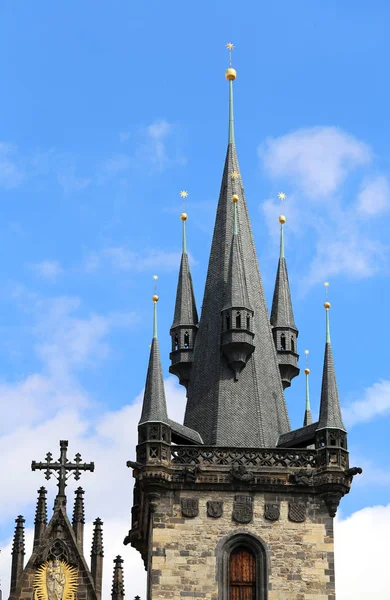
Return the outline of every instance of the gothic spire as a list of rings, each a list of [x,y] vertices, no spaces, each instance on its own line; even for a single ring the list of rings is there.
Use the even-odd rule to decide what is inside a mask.
[[[309,379],[310,369],[308,368],[308,364],[307,359],[309,352],[308,350],[305,350],[306,360],[306,367],[304,371],[306,379],[306,405],[305,410],[304,421],[303,425],[306,426],[312,424],[313,422],[310,404],[309,385]]]
[[[157,332],[157,303],[160,297],[155,293],[152,298],[154,307],[153,326],[153,335],[150,353],[143,403],[142,412],[139,425],[148,422],[160,422],[168,424],[168,419],[165,394],[158,341]]]
[[[326,429],[338,429],[346,432],[342,419],[341,410],[339,401],[337,385],[332,350],[330,335],[329,312],[331,305],[327,300],[324,304],[326,315],[326,339],[321,393],[319,422],[317,430]]]
[[[175,308],[173,321],[170,332],[172,341],[172,350],[170,356],[171,361],[170,372],[178,376],[181,384],[187,387],[190,376],[195,338],[197,333],[198,317],[187,251],[186,230],[187,213],[183,212],[180,217],[182,221],[182,254],[179,274],[177,288]],[[184,198],[189,194],[183,190],[180,195]]]
[[[13,541],[12,552],[11,579],[11,583],[10,590],[11,594],[15,591],[18,583],[22,575],[24,566],[25,545],[24,528],[25,519],[20,514],[15,521],[16,524]]]
[[[46,498],[47,490],[42,486],[38,491],[38,496],[35,515],[34,526],[35,524],[34,533],[34,540],[33,545],[35,549],[39,545],[47,525],[47,505]]]
[[[85,519],[84,506],[84,501],[83,496],[85,491],[79,486],[75,492],[76,498],[75,496],[74,507],[73,512],[72,525],[77,541],[81,548],[83,548],[83,539]]]
[[[215,224],[201,315],[194,351],[194,357],[188,389],[188,398],[184,424],[199,432],[205,444],[212,444],[224,446],[270,447],[275,445],[280,434],[289,431],[290,427],[285,403],[265,300],[237,156],[234,134],[233,109],[233,83],[237,72],[230,66],[225,73],[229,84],[229,123],[228,144]],[[233,241],[233,212],[231,208],[232,197],[236,194],[239,198],[240,208],[238,212],[239,244],[246,277],[247,293],[250,306],[254,313],[253,326],[254,350],[237,382],[226,357],[221,352],[221,313],[227,300],[226,295]]]
[[[271,314],[270,320],[279,363],[279,368],[282,380],[283,388],[289,387],[293,378],[299,374],[298,364],[297,343],[298,332],[294,320],[288,275],[287,267],[284,250],[284,226],[286,219],[285,215],[280,215],[279,219],[280,225],[280,253],[274,291]],[[284,193],[280,193],[279,196],[283,201],[286,197]]]
[[[91,553],[91,574],[95,585],[95,589],[97,600],[101,600],[103,567],[103,558],[104,554],[103,547],[103,534],[102,527],[103,523],[99,517],[93,523],[94,526]]]
[[[123,574],[123,570],[122,563],[123,565],[123,560],[119,554],[114,560],[114,564],[113,579],[111,599],[114,600],[123,600],[125,594],[124,589]]]

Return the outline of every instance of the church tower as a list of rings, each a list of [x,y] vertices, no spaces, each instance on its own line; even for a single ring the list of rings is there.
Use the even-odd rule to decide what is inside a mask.
[[[349,468],[346,433],[341,416],[329,331],[329,305],[326,301],[326,341],[319,421],[313,422],[308,404],[303,427],[291,431],[283,390],[299,372],[296,342],[298,331],[294,321],[282,242],[271,319],[267,311],[235,143],[233,109],[233,88],[236,73],[231,64],[226,73],[229,90],[229,119],[228,142],[200,319],[198,324],[189,266],[182,254],[174,322],[171,331],[173,338],[170,369],[188,389],[184,426],[174,422],[168,417],[157,336],[157,296],[153,295],[154,327],[139,433],[136,462],[128,462],[135,480],[131,530],[124,540],[140,551],[148,573],[147,600],[195,598],[233,600],[328,600],[335,599],[333,523],[339,501],[350,489],[353,476],[362,470]],[[283,350],[279,347],[282,333],[289,338]],[[192,333],[185,346],[183,332]]]

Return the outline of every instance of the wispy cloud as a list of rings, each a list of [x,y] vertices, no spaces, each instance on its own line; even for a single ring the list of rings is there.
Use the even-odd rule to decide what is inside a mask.
[[[21,168],[18,164],[17,157],[17,150],[16,146],[2,142],[0,142],[0,187],[8,189],[14,188],[21,184],[24,178],[24,174]]]
[[[103,267],[108,266],[119,271],[130,271],[141,272],[150,270],[169,271],[177,270],[180,263],[181,251],[168,251],[151,249],[140,252],[135,252],[124,246],[114,246],[105,248],[97,252],[92,252],[87,255],[84,261],[84,267],[87,272],[94,272]],[[190,257],[192,265],[195,261]]]
[[[370,421],[376,418],[386,416],[390,414],[390,380],[381,380],[364,390],[361,397],[343,407],[343,416],[347,425],[350,426],[360,423]]]
[[[336,192],[351,170],[370,162],[372,156],[370,148],[364,143],[335,127],[316,127],[307,129],[301,129],[277,138],[268,138],[264,145],[260,146],[259,152],[267,171],[274,177],[288,179],[308,195],[314,198],[320,198]]]
[[[357,209],[365,216],[375,216],[383,213],[389,210],[390,206],[390,187],[388,179],[383,175],[382,175],[364,180],[357,199]]]
[[[90,177],[78,176],[76,174],[76,168],[73,166],[58,175],[58,182],[63,189],[64,195],[67,196],[76,191],[80,191],[88,187],[92,183],[92,179]]]
[[[32,270],[40,277],[47,280],[53,282],[63,273],[63,269],[61,265],[58,261],[52,260],[45,260],[38,263],[35,263],[31,265]]]

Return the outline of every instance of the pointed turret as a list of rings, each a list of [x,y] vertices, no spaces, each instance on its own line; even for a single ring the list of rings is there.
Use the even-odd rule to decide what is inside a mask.
[[[170,331],[172,342],[172,350],[170,354],[171,364],[169,371],[177,376],[181,385],[188,386],[193,358],[193,352],[198,324],[198,317],[187,251],[186,232],[186,222],[188,217],[187,213],[183,212],[180,217],[182,221],[182,254],[177,289],[174,316],[173,322]],[[184,190],[181,194],[184,199],[188,194]]]
[[[34,524],[34,538],[33,547],[35,548],[41,543],[42,537],[47,525],[47,503],[46,498],[47,490],[42,486],[38,491],[38,496]]]
[[[73,529],[78,543],[81,549],[83,549],[84,523],[85,524],[84,500],[83,496],[85,491],[80,487],[78,487],[75,492],[76,497],[75,497],[73,513],[72,524]]]
[[[225,296],[226,300],[221,312],[222,316],[222,324],[221,347],[223,353],[227,360],[229,365],[233,372],[235,381],[238,381],[238,377],[246,365],[255,348],[253,341],[253,311],[250,305],[246,277],[239,236],[238,213],[238,195],[234,194],[232,198],[233,208],[233,234]]]
[[[94,583],[97,600],[100,600],[101,596],[102,588],[103,562],[104,551],[103,550],[103,536],[102,527],[103,523],[99,517],[93,523],[94,526],[91,553],[91,572]]]
[[[287,267],[284,250],[284,226],[286,219],[284,215],[280,215],[279,219],[280,225],[280,253],[274,291],[271,314],[270,320],[279,364],[279,368],[282,381],[283,389],[285,389],[291,385],[291,380],[299,374],[297,347],[297,342],[298,332],[294,320]],[[279,197],[285,199],[285,194],[280,192]]]
[[[10,594],[14,593],[22,575],[24,566],[25,546],[24,527],[25,519],[20,514],[15,521],[16,523],[15,531],[13,540],[12,553],[11,577]]]
[[[306,360],[306,367],[304,371],[306,380],[306,402],[304,420],[303,424],[304,426],[311,425],[313,422],[311,409],[310,405],[309,382],[310,369],[308,367],[308,363],[307,359],[309,352],[308,350],[305,350]]]
[[[142,463],[169,460],[169,453],[168,449],[171,439],[171,432],[167,412],[166,402],[157,332],[157,303],[160,297],[155,293],[152,298],[154,306],[153,325],[153,335],[151,347],[141,416],[138,427],[138,435],[137,460]],[[157,275],[153,277],[157,280]]]
[[[125,594],[124,590],[123,573],[123,569],[122,565],[124,560],[118,555],[114,560],[114,565],[113,580],[111,598],[113,600],[123,600]]]
[[[348,459],[347,454],[347,436],[345,427],[342,420],[332,350],[330,335],[329,310],[331,306],[327,299],[324,304],[326,315],[326,339],[321,393],[319,421],[316,433],[316,447],[321,453],[320,460],[321,466],[328,467],[339,467],[346,468]],[[326,282],[326,286],[330,285]]]
[[[200,433],[205,444],[223,446],[254,447],[271,447],[275,445],[280,434],[289,431],[290,427],[281,382],[274,344],[258,264],[238,161],[235,143],[233,109],[233,83],[237,72],[230,66],[226,73],[229,87],[229,119],[228,144],[215,224],[201,315],[195,344],[193,361],[188,389],[188,398],[184,424]],[[250,329],[254,351],[246,359],[246,364],[237,381],[226,356],[221,351],[221,314],[227,302],[228,280],[230,275],[233,255],[240,256],[245,277],[246,289],[239,292],[245,293],[248,300],[247,308],[253,311],[253,320]],[[238,225],[239,235],[236,241],[233,230],[234,212],[230,207],[233,195],[239,196]],[[246,319],[240,323],[246,326]]]

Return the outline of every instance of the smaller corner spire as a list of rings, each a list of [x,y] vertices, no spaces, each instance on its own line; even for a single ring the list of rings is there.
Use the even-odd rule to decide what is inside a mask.
[[[102,530],[103,523],[100,518],[96,518],[93,524],[94,528],[93,532],[93,536],[91,552],[91,556],[99,556],[104,557],[103,542],[103,528]]]
[[[234,129],[234,123],[233,100],[233,82],[236,78],[236,70],[232,66],[232,52],[234,48],[234,44],[230,42],[225,45],[229,52],[229,66],[225,73],[225,76],[229,83],[229,119],[228,142],[230,144],[235,144]]]
[[[157,332],[157,304],[159,297],[156,292],[156,288],[157,274],[153,278],[155,282],[155,287],[152,299],[154,307],[153,320],[153,337],[150,352],[149,362],[146,381],[141,418],[138,425],[148,422],[162,422],[168,424],[168,420],[165,394]]]
[[[330,335],[330,325],[329,312],[331,305],[328,299],[328,294],[329,282],[325,282],[326,292],[326,299],[324,306],[326,313],[326,338],[324,360],[321,394],[319,423],[318,430],[325,429],[339,429],[345,432],[346,430],[342,420],[341,411],[338,393]]]
[[[178,279],[174,315],[173,322],[170,330],[170,334],[172,342],[172,349],[170,355],[171,365],[168,370],[178,377],[180,384],[188,388],[192,365],[194,347],[198,326],[198,317],[191,273],[187,251],[186,228],[186,222],[188,218],[187,212],[185,212],[185,201],[188,196],[188,192],[184,190],[179,193],[183,200],[184,210],[180,216],[182,223],[182,254]]]
[[[122,565],[124,561],[119,554],[114,560],[113,582],[112,587],[112,591],[111,596],[112,600],[123,600],[125,594],[124,590],[123,573],[123,569]]]
[[[312,416],[310,403],[309,384],[309,380],[310,370],[308,366],[308,360],[309,350],[305,350],[306,360],[306,366],[304,371],[306,380],[306,399],[305,410],[304,421],[303,425],[306,426],[312,424],[313,421]]]

